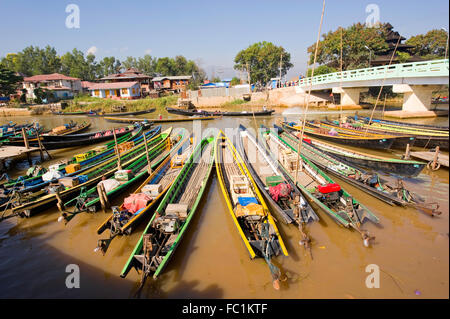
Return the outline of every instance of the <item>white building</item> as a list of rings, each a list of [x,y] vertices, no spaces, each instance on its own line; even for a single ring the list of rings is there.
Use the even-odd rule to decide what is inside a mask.
[[[91,96],[96,97],[102,98],[121,99],[135,99],[141,97],[141,88],[139,82],[135,81],[133,82],[123,82],[101,83],[95,84],[89,87],[89,91],[91,92]]]
[[[54,92],[55,97],[62,99],[70,98],[82,91],[82,88],[80,79],[66,76],[58,73],[49,74],[37,75],[30,77],[25,77],[23,81],[23,88],[27,90],[27,98],[36,98],[34,91],[36,88],[40,88],[48,90]]]

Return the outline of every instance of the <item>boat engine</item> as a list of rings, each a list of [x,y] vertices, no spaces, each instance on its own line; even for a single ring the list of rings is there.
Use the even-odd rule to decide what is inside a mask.
[[[176,232],[178,230],[180,222],[178,216],[172,215],[166,215],[164,216],[158,217],[154,222],[154,227],[161,232],[167,234]]]

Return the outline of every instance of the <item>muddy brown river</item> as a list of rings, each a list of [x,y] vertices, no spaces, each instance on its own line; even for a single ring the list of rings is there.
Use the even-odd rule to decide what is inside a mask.
[[[275,262],[286,276],[279,291],[273,289],[269,270],[263,259],[251,260],[227,209],[214,170],[201,204],[182,241],[165,271],[157,280],[148,280],[140,296],[144,298],[371,298],[449,298],[449,170],[444,168],[434,172],[424,169],[417,178],[404,178],[405,186],[430,201],[439,203],[442,216],[430,217],[413,208],[392,207],[333,176],[343,187],[380,218],[380,226],[367,223],[364,228],[377,238],[369,249],[364,247],[360,236],[357,232],[338,226],[329,216],[316,208],[321,222],[308,225],[307,230],[312,239],[312,257],[299,243],[300,235],[296,227],[283,224],[277,215],[278,225],[290,256],[275,258]],[[102,212],[80,214],[66,225],[57,222],[60,213],[55,207],[28,219],[10,219],[0,223],[0,298],[133,298],[139,285],[140,276],[133,269],[124,280],[119,275],[148,221],[150,216],[129,236],[119,237],[114,240],[105,256],[93,250],[101,237],[96,234],[96,229],[107,216]],[[274,116],[258,118],[225,118],[201,122],[201,129],[213,127],[236,132],[240,122],[249,128],[263,124],[270,126],[285,115],[290,120],[298,121],[301,114],[301,108],[279,109]],[[35,120],[49,128],[71,121],[92,121],[91,131],[125,125],[109,123],[103,119],[80,116],[46,116],[0,118],[1,125],[11,119],[19,124]],[[78,264],[80,272],[80,288],[67,289],[66,284],[66,266]],[[380,288],[368,288],[366,266],[376,264],[380,271]],[[45,161],[44,166],[91,148],[89,147],[51,151],[54,160]],[[25,159],[12,164],[8,173],[12,176],[24,174],[29,165]],[[336,118],[336,112],[311,111],[307,119]],[[161,128],[184,127],[192,131],[193,122],[164,123]],[[448,125],[448,118],[419,120],[423,123]],[[374,154],[401,156],[402,150],[384,152],[367,150]],[[135,190],[137,184],[123,195],[113,199],[113,204],[119,205],[124,196]],[[145,117],[178,117],[160,111]],[[381,175],[393,181],[393,176]],[[38,162],[39,156],[32,158]],[[370,112],[360,111],[364,115]]]

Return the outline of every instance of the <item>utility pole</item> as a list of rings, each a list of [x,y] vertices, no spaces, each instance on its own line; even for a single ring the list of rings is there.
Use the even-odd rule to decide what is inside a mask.
[[[283,55],[281,52],[280,59],[280,68],[279,66],[280,73],[279,78],[280,84],[280,88],[281,86],[282,70],[282,59]]]
[[[250,71],[249,66],[247,61],[246,63],[247,77],[248,84],[251,85],[250,80]]]

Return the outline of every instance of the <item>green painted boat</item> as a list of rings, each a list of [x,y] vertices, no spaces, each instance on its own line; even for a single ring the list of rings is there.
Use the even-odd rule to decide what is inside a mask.
[[[401,179],[398,179],[396,185],[391,185],[381,178],[375,173],[370,173],[356,167],[347,164],[329,155],[306,141],[301,144],[301,154],[311,160],[315,165],[323,170],[336,176],[364,191],[368,194],[391,205],[407,206],[419,208],[432,216],[439,215],[438,209],[426,204],[424,199],[406,189]],[[277,129],[280,137],[292,147],[297,150],[300,142],[299,138],[275,125],[273,126]]]
[[[369,209],[355,199],[338,184],[337,184],[325,173],[302,154],[298,155],[297,150],[282,137],[276,134],[271,130],[265,128],[260,131],[261,140],[273,158],[277,159],[287,174],[297,185],[309,199],[335,220],[340,225],[357,230],[361,235],[365,246],[368,247],[372,238],[368,231],[361,229],[361,225],[367,221],[378,224],[380,220]],[[297,162],[301,165],[297,170]],[[297,172],[297,178],[295,177]]]
[[[152,276],[156,279],[167,265],[170,259],[174,254],[175,250],[179,244],[197,210],[211,174],[214,162],[214,152],[216,137],[208,136],[202,140],[194,149],[191,155],[167,192],[147,226],[125,265],[120,275],[124,279],[132,268],[141,271],[141,287],[143,286],[147,277]]]
[[[127,198],[119,207],[112,207],[112,214],[97,228],[97,234],[102,234],[109,229],[109,238],[98,240],[98,244],[95,251],[100,251],[105,254],[111,242],[116,236],[127,235],[131,234],[140,221],[154,210],[169,188],[183,167],[185,159],[187,159],[192,151],[192,145],[190,145],[189,134],[186,129],[180,129],[179,135],[180,139],[171,150],[169,155],[131,195],[133,202],[138,195],[147,199],[146,206],[140,209],[136,207],[130,207],[126,205]]]
[[[103,145],[104,151],[98,152],[99,147],[94,148],[83,153],[90,154],[85,160],[78,160],[74,157],[67,161],[63,161],[57,170],[66,176],[65,166],[72,164],[79,164],[81,168],[82,168],[96,164],[107,158],[114,156],[113,152],[115,145],[115,141],[111,141]],[[29,175],[23,175],[14,179],[10,179],[2,185],[6,189],[13,187],[16,191],[28,188],[42,182],[42,175],[49,170],[40,166],[37,166],[28,171]],[[119,144],[133,140],[136,140],[143,133],[143,126],[138,126],[131,132],[129,132],[122,136],[117,138],[117,144]]]
[[[65,203],[58,221],[64,220],[66,224],[79,214],[87,211],[92,213],[96,212],[99,205],[101,204],[103,209],[106,210],[105,203],[101,203],[101,199],[108,203],[111,196],[116,196],[123,192],[129,187],[143,178],[149,173],[149,160],[152,171],[158,167],[161,162],[170,154],[172,142],[178,143],[182,137],[176,133],[171,137],[172,130],[171,128],[162,133],[163,137],[162,141],[159,143],[148,152],[148,159],[146,154],[142,154],[132,162],[131,161],[121,167],[117,167],[103,176],[101,183],[113,182],[115,186],[105,191],[103,198],[99,190],[99,184],[95,185],[88,189],[86,188],[81,189],[80,195]],[[122,180],[118,180],[115,175],[120,170],[125,171],[129,171],[130,176]]]
[[[321,141],[312,137],[304,135],[304,140],[309,140],[313,146],[340,160],[353,165],[373,169],[371,170],[382,171],[391,174],[412,177],[419,175],[427,163],[413,160],[406,160],[375,155],[359,151],[355,151],[351,149]],[[291,131],[296,137],[300,137],[300,133],[295,134]]]
[[[58,184],[54,185],[50,184],[47,188],[34,193],[24,195],[14,202],[12,209],[3,213],[0,217],[0,221],[4,219],[16,216],[23,217],[30,217],[34,214],[42,211],[58,202],[61,207],[63,200],[69,200],[78,194],[82,188],[87,188],[99,182],[105,174],[109,176],[115,172],[117,165],[117,158],[114,157],[103,162],[98,165],[83,172],[87,177],[87,181],[72,187],[63,188]],[[145,145],[141,144],[119,154],[124,166],[132,162],[141,157],[145,154]],[[164,141],[169,136],[167,131],[153,137],[147,141],[147,145],[150,150]]]

